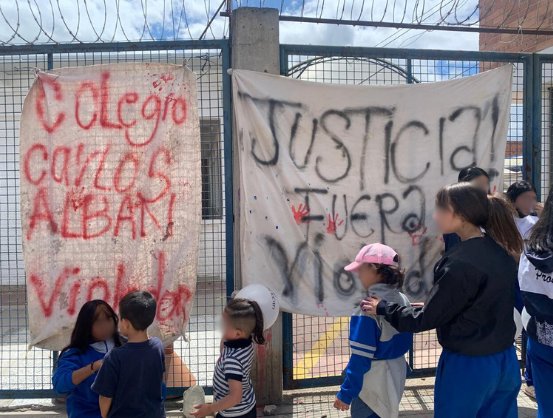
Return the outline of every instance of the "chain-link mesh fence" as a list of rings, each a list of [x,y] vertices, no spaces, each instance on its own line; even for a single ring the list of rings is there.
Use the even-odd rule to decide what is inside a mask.
[[[360,85],[385,85],[435,82],[470,76],[506,64],[513,64],[512,103],[503,177],[505,190],[512,182],[523,178],[524,104],[525,74],[525,63],[521,60],[510,61],[508,57],[501,59],[486,58],[483,54],[475,53],[473,57],[467,56],[458,58],[445,52],[434,51],[425,58],[425,51],[418,51],[411,59],[405,51],[353,48],[351,52],[343,50],[332,56],[332,48],[291,46],[283,45],[281,53],[281,66],[283,74],[297,79],[328,83]],[[293,355],[288,357],[294,364],[285,366],[285,370],[290,370],[288,386],[295,387],[310,386],[320,383],[323,377],[329,383],[337,383],[349,359],[348,330],[349,318],[322,318],[293,314],[285,330],[285,340],[290,338]],[[413,348],[406,357],[414,375],[425,375],[433,372],[437,364],[441,350],[434,331],[415,334]]]
[[[107,45],[90,51],[73,46],[66,52],[4,54],[0,56],[0,293],[0,391],[3,396],[51,396],[51,376],[57,353],[36,348],[29,348],[28,321],[26,306],[25,272],[23,263],[19,199],[19,122],[24,99],[35,78],[35,70],[123,62],[156,62],[186,65],[196,73],[197,79],[198,110],[201,130],[202,223],[196,295],[188,329],[189,343],[180,338],[174,345],[174,352],[167,351],[169,386],[182,387],[197,382],[204,386],[211,386],[213,369],[218,356],[220,336],[215,325],[226,300],[227,282],[225,195],[224,172],[225,168],[224,149],[225,128],[223,111],[224,103],[223,94],[228,58],[227,41],[214,42],[197,43],[189,48],[183,42],[179,48],[131,49],[130,44]]]

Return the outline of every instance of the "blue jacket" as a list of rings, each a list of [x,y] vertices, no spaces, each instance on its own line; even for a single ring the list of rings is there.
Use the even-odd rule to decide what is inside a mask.
[[[66,403],[68,418],[101,418],[99,406],[99,396],[91,390],[91,386],[95,379],[96,375],[94,373],[78,385],[72,384],[72,373],[77,370],[94,362],[103,359],[106,353],[100,352],[89,346],[87,350],[83,353],[76,349],[70,349],[64,352],[60,357],[52,378],[54,389],[57,393],[68,395]]]
[[[337,397],[345,403],[350,404],[354,398],[360,397],[367,403],[366,399],[371,397],[367,392],[364,397],[362,392],[378,390],[379,387],[387,387],[386,382],[372,381],[368,374],[375,361],[391,360],[400,358],[402,373],[397,379],[400,383],[398,389],[400,398],[403,391],[401,382],[406,376],[406,364],[403,357],[412,346],[413,338],[413,333],[399,333],[395,330],[381,317],[370,316],[357,309],[351,317],[349,338],[350,342],[351,354],[349,362],[345,371],[345,378]],[[407,306],[408,300],[398,290],[386,285],[378,284],[369,288],[369,294],[386,298]],[[363,385],[366,374],[370,381],[368,385]]]

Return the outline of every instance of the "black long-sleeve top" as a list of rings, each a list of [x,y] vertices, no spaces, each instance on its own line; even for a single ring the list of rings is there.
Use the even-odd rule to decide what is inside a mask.
[[[434,284],[423,308],[406,307],[384,301],[379,302],[377,313],[384,316],[399,332],[420,332],[436,328],[439,342],[445,349],[467,355],[488,355],[502,351],[513,345],[516,328],[513,317],[515,302],[515,291],[517,279],[517,266],[513,258],[491,238],[486,236],[481,238],[474,238],[460,243],[444,255],[434,268]]]

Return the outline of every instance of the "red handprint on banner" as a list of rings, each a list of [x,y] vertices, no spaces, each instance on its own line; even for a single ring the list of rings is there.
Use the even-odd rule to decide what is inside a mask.
[[[309,215],[310,212],[308,208],[302,204],[298,204],[300,205],[296,209],[294,205],[291,206],[292,212],[297,225],[299,225],[304,222],[305,222],[305,218]]]
[[[338,214],[334,214],[332,217],[329,213],[328,215],[327,222],[327,233],[332,234],[336,232],[337,227],[342,225],[345,221],[340,219]]]
[[[409,233],[410,237],[411,237],[412,243],[413,246],[417,246],[420,244],[422,237],[426,234],[427,230],[427,227],[425,226],[418,230],[418,233],[416,232]]]

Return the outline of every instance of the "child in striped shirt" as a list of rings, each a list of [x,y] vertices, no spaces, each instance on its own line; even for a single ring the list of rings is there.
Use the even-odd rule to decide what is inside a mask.
[[[264,345],[263,326],[263,318],[261,310],[256,302],[244,299],[232,299],[225,308],[223,314],[223,344],[220,357],[215,368],[213,382],[214,403],[196,406],[197,410],[193,415],[199,418],[216,414],[216,418],[256,418],[256,401],[250,375],[254,357],[254,351],[253,342]]]

